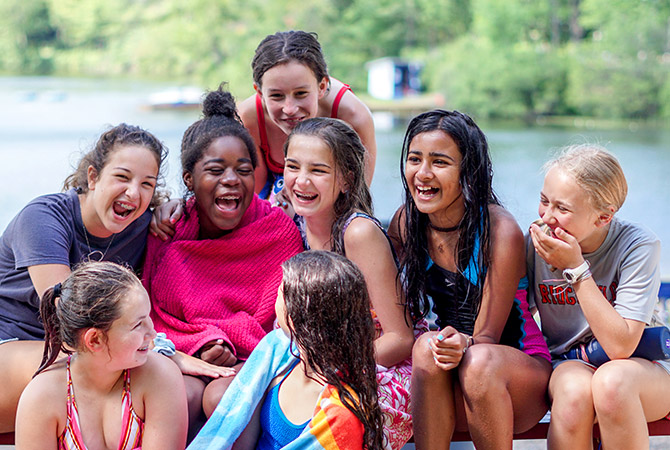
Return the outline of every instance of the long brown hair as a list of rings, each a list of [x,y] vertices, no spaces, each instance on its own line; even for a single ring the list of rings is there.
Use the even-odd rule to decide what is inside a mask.
[[[44,348],[42,361],[35,375],[49,367],[56,359],[61,351],[70,354],[81,347],[80,336],[82,331],[92,327],[107,332],[120,314],[120,303],[132,289],[143,289],[141,283],[135,274],[129,269],[116,263],[92,261],[83,263],[76,267],[65,281],[47,289],[40,303],[40,312],[45,332]]]
[[[384,440],[382,414],[378,401],[374,347],[374,328],[370,310],[370,303],[366,284],[362,274],[356,265],[343,256],[328,251],[307,251],[294,256],[283,264],[283,294],[286,306],[286,323],[290,330],[291,338],[300,348],[300,359],[329,384],[335,386],[343,403],[364,425],[364,446],[369,450],[382,449]]]

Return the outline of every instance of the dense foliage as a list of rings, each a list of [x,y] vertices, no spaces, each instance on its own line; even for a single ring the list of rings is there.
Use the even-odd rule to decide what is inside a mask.
[[[264,36],[278,30],[301,29],[318,32],[333,75],[352,84],[359,92],[366,89],[366,61],[383,56],[403,56],[425,62],[424,83],[427,90],[443,93],[449,107],[460,108],[481,117],[531,119],[539,115],[582,115],[607,118],[645,118],[670,117],[670,0],[303,0],[296,2],[285,0],[194,0],[187,2],[179,0],[3,0],[0,4],[0,72],[4,74],[138,77],[196,83],[211,88],[226,79],[239,98],[251,92],[250,63],[255,47]]]

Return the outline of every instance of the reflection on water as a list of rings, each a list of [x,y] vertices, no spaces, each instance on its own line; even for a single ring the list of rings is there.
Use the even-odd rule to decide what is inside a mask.
[[[179,153],[181,137],[186,127],[199,117],[199,111],[153,111],[145,107],[151,94],[170,86],[135,82],[45,78],[0,78],[0,184],[0,230],[31,199],[41,194],[59,191],[63,180],[69,174],[81,151],[88,150],[106,126],[125,122],[147,128],[163,140],[170,150],[166,172],[166,180],[174,195],[181,195]],[[666,225],[670,216],[670,130],[638,128],[613,130],[500,127],[493,124],[481,124],[490,144],[495,171],[494,186],[504,204],[516,217],[523,229],[536,218],[539,193],[542,182],[541,167],[553,150],[570,143],[598,142],[610,149],[621,161],[629,183],[629,196],[619,215],[624,218],[643,223],[653,230],[666,245],[662,257],[662,273],[665,280],[670,279],[670,227]],[[406,121],[399,120],[399,125],[390,129],[380,126],[377,132],[378,156],[372,190],[377,217],[386,222],[400,204],[402,191],[399,168],[399,155]]]

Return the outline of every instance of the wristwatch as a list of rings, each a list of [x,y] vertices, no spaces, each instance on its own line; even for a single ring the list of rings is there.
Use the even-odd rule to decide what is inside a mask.
[[[567,268],[563,270],[562,275],[566,282],[572,284],[582,280],[583,279],[588,278],[591,274],[589,269],[590,265],[588,260],[584,260],[584,262],[575,268],[571,269]]]

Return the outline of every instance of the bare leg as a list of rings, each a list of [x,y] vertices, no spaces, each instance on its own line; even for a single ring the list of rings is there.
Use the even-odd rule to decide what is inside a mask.
[[[449,448],[455,425],[456,417],[454,402],[454,382],[452,372],[446,372],[435,365],[432,353],[429,347],[429,339],[438,333],[430,332],[423,335],[418,339],[413,348],[413,360],[411,390],[411,398],[415,445],[418,450],[427,449],[436,450]]]
[[[549,384],[549,392],[552,403],[551,410],[551,420],[547,440],[549,449],[567,449],[571,450],[592,449],[592,428],[595,418],[591,388],[591,383],[594,371],[591,367],[576,361],[568,361],[559,365],[552,374]]]
[[[221,377],[211,381],[206,387],[202,399],[202,407],[207,418],[209,418],[213,412],[234,378],[235,377]],[[232,367],[238,372],[241,368],[245,363],[241,362]]]
[[[202,408],[203,393],[205,389],[205,382],[197,377],[189,375],[184,375],[184,382],[186,390],[188,409],[189,426],[188,437],[188,443],[192,440],[206,421]]]
[[[593,376],[592,387],[594,404],[601,432],[603,446],[608,449],[640,449],[649,447],[649,440],[647,422],[657,420],[665,416],[670,410],[670,375],[658,365],[646,360],[634,358],[630,359],[610,361],[598,368]]]
[[[517,349],[508,346],[489,344],[479,344],[471,347],[465,355],[459,367],[459,376],[470,434],[477,449],[512,449],[513,431],[520,432],[528,430],[540,420],[547,411],[547,387],[551,369],[550,363],[546,360],[529,356]]]
[[[0,382],[0,433],[15,431],[16,410],[20,396],[40,364],[44,347],[44,341],[11,341],[0,345]]]

